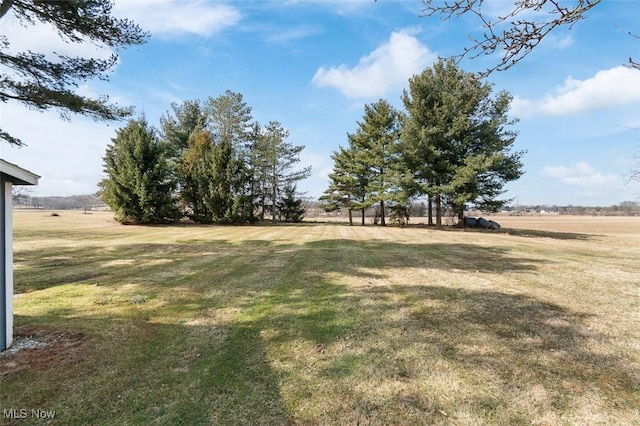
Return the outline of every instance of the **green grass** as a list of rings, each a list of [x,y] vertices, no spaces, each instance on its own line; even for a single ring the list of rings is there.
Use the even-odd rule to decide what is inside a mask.
[[[55,410],[57,424],[185,424],[450,424],[455,425],[604,424],[640,424],[640,302],[640,247],[636,244],[639,231],[618,235],[520,229],[509,233],[441,231],[418,227],[403,228],[322,224],[242,227],[200,226],[123,227],[113,224],[105,214],[62,213],[62,217],[47,217],[39,212],[15,212],[15,327],[39,327],[85,334],[88,340],[40,367],[28,366],[1,378],[0,407]]]

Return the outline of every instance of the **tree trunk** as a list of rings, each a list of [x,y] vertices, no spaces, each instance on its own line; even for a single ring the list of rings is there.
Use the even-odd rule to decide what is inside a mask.
[[[382,226],[386,226],[385,217],[385,210],[384,201],[380,201],[380,206],[381,222],[380,222]]]
[[[361,223],[364,227],[365,223],[365,209],[361,209]]]
[[[272,223],[275,223],[276,221],[276,202],[277,192],[277,188],[274,181],[274,184],[272,192]]]
[[[353,226],[353,219],[352,210],[350,209],[348,209],[348,213],[349,221],[350,226]]]
[[[442,207],[441,196],[436,194],[435,199],[436,219],[436,228],[438,229],[442,229]]]
[[[463,226],[464,216],[464,212],[465,208],[463,204],[462,206],[458,208],[458,226],[462,227]]]
[[[432,195],[428,195],[428,225],[432,226],[433,224],[433,197]]]

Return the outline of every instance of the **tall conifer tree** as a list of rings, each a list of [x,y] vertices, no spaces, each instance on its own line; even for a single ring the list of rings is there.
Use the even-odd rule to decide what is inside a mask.
[[[210,187],[213,176],[213,169],[214,149],[211,134],[207,131],[201,130],[192,133],[188,140],[187,149],[183,151],[178,161],[177,170],[180,187],[180,199],[186,216],[198,223],[211,223],[214,219],[214,214],[211,208],[210,196]]]
[[[396,170],[394,166],[400,135],[401,127],[400,114],[385,100],[380,99],[376,103],[365,105],[363,121],[358,123],[358,130],[348,138],[354,153],[354,161],[359,164],[368,175],[366,195],[359,205],[360,209],[365,209],[375,204],[379,205],[381,224],[385,225],[386,212],[385,208],[388,202],[395,200],[395,192],[391,189],[397,185]]]
[[[515,141],[516,133],[505,128],[515,122],[507,117],[511,97],[504,91],[492,98],[492,85],[482,82],[476,75],[460,70],[453,60],[441,61],[409,80],[409,91],[404,91],[403,100],[408,113],[408,121],[403,130],[401,147],[403,163],[407,172],[404,181],[405,186],[416,194],[430,196],[434,201],[436,212],[436,226],[442,227],[443,203],[449,201],[460,218],[467,204],[473,203],[482,208],[497,209],[508,201],[498,199],[506,182],[519,178],[522,173],[521,152],[512,152],[511,147]]]
[[[130,120],[125,127],[116,131],[116,136],[108,146],[104,157],[106,178],[100,183],[102,199],[113,210],[116,220],[122,223],[139,223],[143,224],[172,222],[178,220],[180,215],[175,203],[174,194],[176,183],[167,158],[165,146],[159,142],[154,130],[143,117],[137,120]]]

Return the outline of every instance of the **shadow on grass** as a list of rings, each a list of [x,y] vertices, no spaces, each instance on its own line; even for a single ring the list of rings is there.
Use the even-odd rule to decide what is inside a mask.
[[[393,268],[425,268],[437,270],[487,272],[497,273],[534,271],[542,261],[519,257],[513,254],[511,249],[493,246],[487,247],[472,244],[442,243],[404,244],[378,240],[365,242],[347,239],[334,239],[308,242],[300,245],[280,244],[265,240],[249,240],[240,244],[219,240],[208,241],[196,240],[167,244],[162,243],[130,244],[105,248],[100,246],[62,247],[54,251],[50,248],[24,250],[14,253],[16,293],[30,292],[64,284],[78,283],[104,285],[119,285],[125,283],[153,284],[162,287],[181,285],[198,274],[205,273],[208,279],[232,268],[239,274],[259,273],[261,268],[269,269],[286,266],[293,262],[299,268],[317,273],[338,272],[355,276],[374,277],[380,275],[373,270],[382,271]],[[305,265],[298,265],[300,259],[304,259]]]
[[[57,327],[68,331],[81,331],[89,339],[72,354],[61,340],[60,350],[53,344],[16,353],[5,361],[13,363],[22,362],[29,365],[3,378],[0,406],[5,407],[21,407],[27,409],[38,408],[56,412],[55,424],[79,425],[146,424],[184,425],[207,424],[292,424],[279,392],[279,382],[269,363],[258,329],[249,325],[229,323],[212,326],[163,324],[107,318],[78,318],[54,316],[32,317],[16,316],[16,325],[29,324],[30,329]],[[5,417],[6,424],[22,424],[19,418],[13,423]]]
[[[551,231],[539,230],[518,229],[504,228],[500,232],[515,236],[535,238],[548,238],[562,240],[589,240],[599,236],[595,234],[572,233]]]
[[[184,287],[192,292],[151,312],[139,317],[87,318],[66,308],[53,315],[17,319],[17,323],[38,323],[77,328],[95,336],[91,356],[77,365],[80,377],[66,370],[11,379],[2,406],[24,406],[35,393],[37,401],[47,401],[62,411],[89,394],[94,402],[83,403],[73,414],[82,423],[143,423],[151,421],[164,424],[238,423],[387,424],[447,423],[446,415],[473,413],[481,423],[529,424],[542,418],[556,420],[593,397],[602,403],[595,409],[607,419],[617,412],[633,412],[639,404],[637,372],[631,363],[614,354],[607,337],[585,329],[583,315],[528,296],[448,287],[426,273],[403,285],[389,284],[388,276],[414,267],[423,271],[462,273],[533,273],[547,261],[522,257],[507,247],[485,247],[475,244],[442,243],[404,244],[394,242],[333,239],[297,244],[276,244],[262,239],[237,244],[224,241],[193,241],[171,244],[138,244],[105,248],[97,246],[56,250],[23,250],[16,254],[16,288],[22,292],[71,283],[96,284],[112,289],[133,282],[165,298]],[[153,322],[153,315],[176,320],[171,324]],[[215,319],[218,311],[233,311],[224,321]]]
[[[333,408],[321,421],[330,423],[419,424],[445,423],[451,419],[441,413],[472,413],[481,424],[531,424],[543,418],[559,420],[563,416],[571,417],[576,407],[593,397],[602,403],[597,415],[616,420],[618,415],[633,415],[640,403],[638,372],[631,361],[605,348],[610,344],[607,337],[591,331],[582,325],[587,315],[571,312],[559,306],[527,296],[426,285],[369,286],[357,292],[326,280],[294,289],[284,288],[255,299],[243,308],[252,313],[252,326],[269,332],[264,337],[270,346],[287,348],[294,342],[310,341],[315,350],[305,352],[306,362],[295,363],[286,374],[295,375],[303,370],[315,384],[315,391],[305,382],[299,382],[301,399],[318,397],[329,388],[338,398],[327,405]],[[286,354],[295,358],[303,354]]]

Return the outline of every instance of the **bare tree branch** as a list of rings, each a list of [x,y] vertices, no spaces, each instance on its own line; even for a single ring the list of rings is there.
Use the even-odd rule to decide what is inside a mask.
[[[463,53],[454,57],[459,60],[465,57],[474,58],[484,55],[491,55],[497,52],[502,52],[502,57],[496,65],[487,69],[482,75],[486,76],[494,71],[503,71],[509,69],[535,49],[550,32],[559,27],[572,28],[575,23],[583,19],[588,11],[601,2],[601,0],[575,0],[573,6],[566,6],[567,0],[518,0],[514,2],[514,7],[503,15],[493,18],[482,8],[486,0],[422,0],[424,7],[422,16],[441,16],[442,21],[465,15],[475,15],[481,22],[485,32],[479,37],[469,36],[472,45],[465,47]]]

